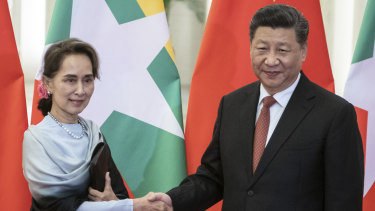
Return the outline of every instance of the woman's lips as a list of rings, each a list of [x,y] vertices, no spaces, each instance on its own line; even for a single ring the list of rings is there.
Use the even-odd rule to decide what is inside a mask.
[[[73,104],[78,106],[82,104],[84,101],[85,100],[70,100]]]

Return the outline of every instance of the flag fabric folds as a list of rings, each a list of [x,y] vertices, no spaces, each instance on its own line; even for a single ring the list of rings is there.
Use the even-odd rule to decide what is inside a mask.
[[[240,87],[257,80],[252,71],[250,59],[249,23],[251,18],[258,9],[269,4],[277,3],[290,5],[295,7],[302,12],[309,22],[310,26],[310,32],[308,40],[308,51],[307,58],[302,68],[305,74],[314,82],[333,92],[334,90],[334,85],[325,36],[319,0],[298,1],[282,0],[263,0],[241,1],[213,0],[208,18],[191,85],[187,116],[185,133],[188,173],[190,174],[195,172],[204,151],[210,142],[214,123],[217,113],[219,102],[222,96]]]
[[[366,211],[375,210],[375,187],[374,183],[375,179],[375,127],[375,96],[373,92],[375,88],[374,82],[375,74],[375,9],[375,0],[368,0],[362,22],[352,61],[351,69],[345,86],[344,97],[356,107],[358,122],[363,141],[363,143],[365,154],[365,168],[364,193],[363,210]]]
[[[55,42],[72,37],[78,38],[91,44],[98,52],[100,64],[100,80],[96,80],[94,93],[88,106],[81,115],[99,124],[108,142],[115,162],[132,193],[137,197],[145,195],[150,191],[159,192],[164,192],[177,185],[186,175],[185,145],[184,140],[180,90],[180,80],[174,60],[174,56],[170,40],[163,1],[159,0],[108,0],[104,1],[98,0],[57,0],[55,6],[46,41],[46,48]],[[32,124],[39,122],[42,118],[40,112],[35,109],[38,99],[37,94],[34,93]],[[36,76],[35,88],[42,75],[42,68]]]
[[[3,193],[0,196],[0,202],[3,210],[29,210],[31,203],[31,197],[29,193],[27,183],[23,176],[22,169],[22,147],[23,133],[28,127],[24,81],[24,77],[19,59],[12,26],[8,6],[7,1],[0,1],[0,62],[1,66],[0,89],[0,97],[2,101],[0,104],[0,114],[2,122],[0,128],[0,173],[1,177],[0,184]]]

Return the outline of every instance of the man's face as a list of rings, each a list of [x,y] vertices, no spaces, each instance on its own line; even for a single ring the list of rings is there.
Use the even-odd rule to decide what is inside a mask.
[[[307,46],[299,44],[296,39],[296,34],[294,28],[283,28],[259,27],[256,31],[253,39],[251,43],[250,54],[252,62],[252,67],[255,74],[268,92],[272,95],[288,88],[296,79],[301,69],[302,64],[306,57],[307,51]]]

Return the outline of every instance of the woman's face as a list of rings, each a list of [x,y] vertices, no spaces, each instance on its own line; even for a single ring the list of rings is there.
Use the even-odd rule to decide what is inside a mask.
[[[84,110],[88,104],[94,90],[94,78],[92,68],[92,64],[88,56],[84,54],[72,54],[65,57],[60,68],[54,78],[51,79],[44,76],[43,81],[47,89],[52,95],[52,103],[51,114],[59,121],[65,123],[77,123],[78,119],[78,114]]]

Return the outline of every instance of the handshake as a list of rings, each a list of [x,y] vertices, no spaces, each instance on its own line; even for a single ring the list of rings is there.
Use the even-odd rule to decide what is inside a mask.
[[[133,210],[136,211],[173,211],[172,202],[171,198],[166,194],[164,193],[156,193],[150,192],[145,196],[141,198],[139,198],[133,199]]]
[[[133,199],[133,211],[173,211],[172,202],[171,198],[167,194],[163,193],[155,193],[151,192],[146,195],[140,198]],[[105,186],[103,192],[101,192],[90,187],[88,191],[89,193],[88,198],[92,201],[104,201],[119,200],[113,191],[111,184],[111,179],[108,171],[105,175]]]

